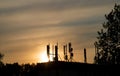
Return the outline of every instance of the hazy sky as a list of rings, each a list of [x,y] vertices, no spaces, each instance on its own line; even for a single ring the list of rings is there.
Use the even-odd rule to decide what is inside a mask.
[[[43,53],[45,54],[46,50],[46,45],[50,43],[52,48],[52,45],[55,45],[58,41],[59,47],[59,54],[63,61],[63,45],[69,43],[67,42],[71,42],[74,50],[74,60],[78,62],[83,62],[83,49],[86,48],[87,50],[87,59],[89,63],[93,63],[94,53],[94,43],[96,39],[97,33],[100,30],[105,19],[104,15],[107,14],[113,9],[115,2],[119,4],[120,2],[120,1],[116,0],[87,0],[0,0],[0,52],[4,54],[5,55],[3,61],[5,63],[12,63],[16,62],[23,63],[34,63],[41,62],[40,58]]]

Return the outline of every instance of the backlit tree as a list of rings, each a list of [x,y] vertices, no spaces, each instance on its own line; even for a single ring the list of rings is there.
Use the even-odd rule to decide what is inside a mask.
[[[96,54],[94,59],[96,64],[120,64],[120,5],[115,4],[114,9],[107,15],[105,15],[106,20],[103,24],[103,29],[100,30],[102,31],[98,31],[98,35],[97,39],[99,39],[93,44],[95,44],[95,48]]]

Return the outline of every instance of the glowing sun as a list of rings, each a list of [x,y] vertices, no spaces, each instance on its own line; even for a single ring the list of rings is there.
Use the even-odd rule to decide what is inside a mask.
[[[42,52],[40,55],[40,62],[48,62],[49,61],[47,56],[46,52]]]

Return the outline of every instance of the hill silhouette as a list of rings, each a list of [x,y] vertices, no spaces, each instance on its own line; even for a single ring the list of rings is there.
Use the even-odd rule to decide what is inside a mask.
[[[7,64],[5,65],[0,68],[0,76],[108,76],[112,75],[116,76],[117,75],[119,76],[119,72],[118,69],[120,68],[119,65],[115,65],[109,64],[111,65],[92,64],[83,63],[73,62],[67,62],[60,61],[56,62],[52,62],[40,63],[30,65],[30,64],[19,65],[18,63],[11,64]]]

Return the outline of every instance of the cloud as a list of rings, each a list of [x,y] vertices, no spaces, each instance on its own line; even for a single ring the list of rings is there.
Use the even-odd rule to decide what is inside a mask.
[[[101,15],[104,15],[100,13],[103,13],[101,12],[100,12],[97,10],[101,10],[102,11],[104,7],[100,8],[93,8],[89,10],[89,8],[87,9],[77,9],[67,10],[59,12],[56,13],[55,11],[49,12],[39,12],[41,11],[35,12],[31,10],[30,12],[28,11],[18,14],[19,13],[7,16],[2,16],[0,20],[1,27],[0,30],[1,35],[4,34],[16,32],[33,29],[40,28],[46,29],[50,27],[58,26],[62,26],[69,25],[67,26],[74,25],[72,26],[77,25],[83,25],[87,24],[86,25],[91,23],[95,24],[97,22],[102,23],[102,17],[105,17]],[[96,12],[94,13],[93,11],[98,11],[96,14],[95,14]],[[88,14],[91,13],[90,15]]]
[[[85,8],[83,9],[90,7],[103,6],[111,4],[113,4],[113,1],[111,0],[112,1],[108,0],[103,1],[93,0],[92,1],[86,0],[56,0],[58,1],[54,0],[47,0],[43,1],[41,0],[39,1],[35,0],[34,2],[30,0],[31,1],[27,0],[23,1],[23,0],[22,1],[14,0],[15,1],[10,2],[12,1],[8,2],[10,1],[6,2],[8,1],[2,3],[1,1],[1,3],[2,7],[1,5],[2,8],[0,10],[0,14],[7,14],[14,13],[19,12],[17,13],[22,12],[27,10],[31,10],[35,9],[43,11],[49,11],[47,10],[51,11],[50,10],[54,11],[58,11],[70,9],[79,8]]]

